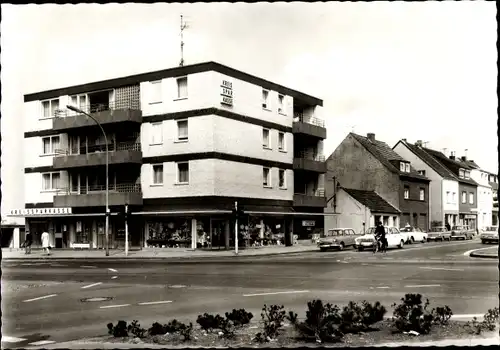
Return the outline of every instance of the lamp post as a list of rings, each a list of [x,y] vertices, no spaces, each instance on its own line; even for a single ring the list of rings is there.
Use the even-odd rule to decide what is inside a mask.
[[[67,108],[77,113],[83,114],[92,119],[99,127],[104,135],[106,147],[106,183],[105,206],[105,248],[106,256],[109,256],[109,198],[109,181],[108,170],[109,166],[108,157],[109,156],[108,151],[108,143],[106,134],[100,123],[92,116],[84,111],[76,107],[67,104]]]

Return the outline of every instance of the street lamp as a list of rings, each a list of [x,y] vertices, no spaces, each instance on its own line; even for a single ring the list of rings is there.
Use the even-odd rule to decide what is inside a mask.
[[[108,158],[108,143],[106,134],[100,123],[92,116],[84,111],[76,107],[69,105],[65,106],[70,110],[71,110],[77,113],[83,114],[92,119],[99,127],[104,135],[106,147],[106,183],[105,206],[105,246],[106,256],[109,256],[109,190],[108,185],[109,181],[108,170],[109,165]]]

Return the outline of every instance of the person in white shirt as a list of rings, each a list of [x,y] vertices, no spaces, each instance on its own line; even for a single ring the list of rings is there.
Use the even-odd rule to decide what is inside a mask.
[[[49,244],[49,233],[46,231],[44,231],[41,236],[42,246],[42,247],[47,254],[48,255],[50,255]]]

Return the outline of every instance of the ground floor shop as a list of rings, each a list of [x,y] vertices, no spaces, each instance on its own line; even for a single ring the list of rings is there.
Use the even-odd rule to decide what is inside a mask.
[[[458,225],[465,225],[469,227],[469,229],[476,230],[478,229],[477,222],[477,214],[475,213],[460,213],[459,216],[459,221]]]
[[[444,225],[442,226],[450,225],[448,226],[452,227],[456,225],[459,225],[459,214],[455,212],[451,212],[453,213],[445,213],[444,218]]]

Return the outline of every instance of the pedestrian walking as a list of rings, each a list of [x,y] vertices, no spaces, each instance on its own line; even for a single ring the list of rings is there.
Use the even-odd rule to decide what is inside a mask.
[[[48,255],[50,255],[50,250],[49,237],[49,233],[46,231],[45,230],[42,234],[41,239],[42,243],[42,247],[47,254]]]
[[[30,232],[27,232],[25,237],[25,241],[24,241],[23,245],[25,249],[25,254],[31,254],[32,236]]]

